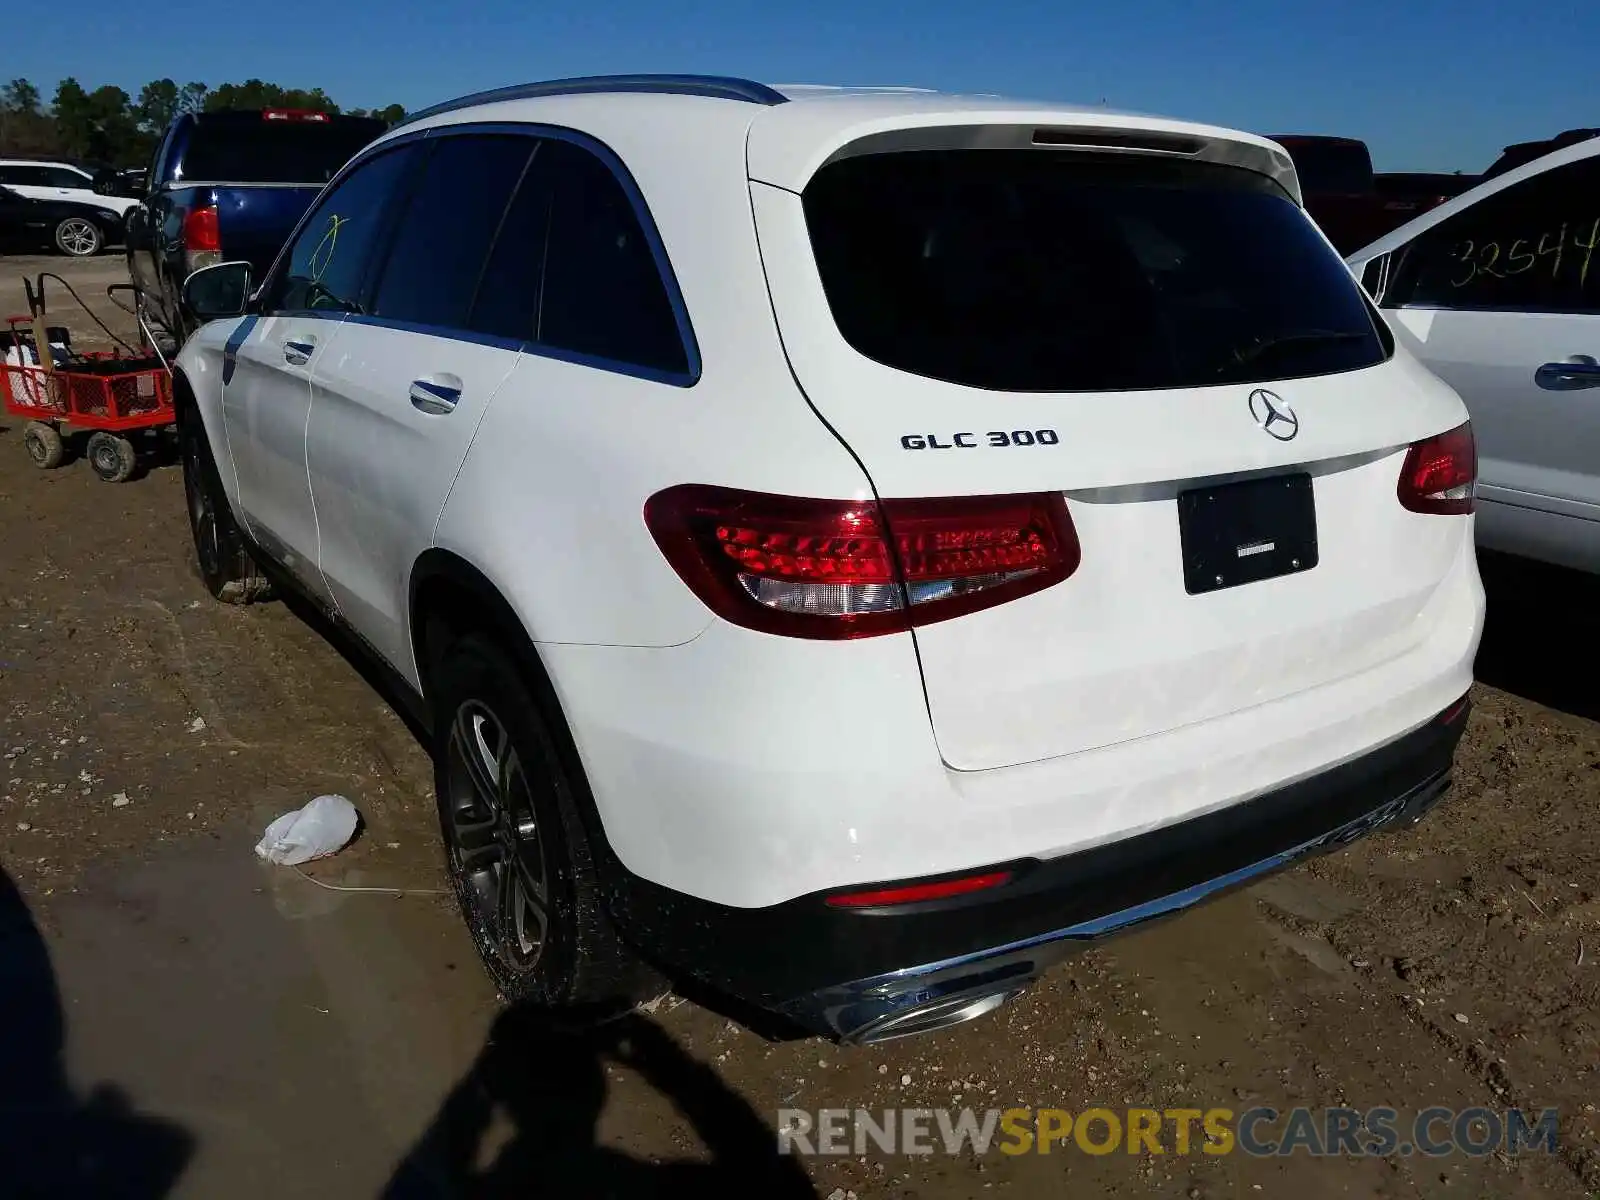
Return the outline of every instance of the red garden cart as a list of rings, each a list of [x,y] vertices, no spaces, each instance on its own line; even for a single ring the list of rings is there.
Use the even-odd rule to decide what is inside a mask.
[[[27,420],[23,443],[34,464],[46,470],[60,465],[66,457],[69,439],[87,432],[83,452],[97,476],[108,482],[123,482],[133,474],[139,463],[135,439],[172,428],[175,420],[170,374],[156,353],[73,352],[69,332],[61,326],[47,327],[43,321],[43,281],[41,277],[37,300],[31,285],[27,289],[31,314],[6,318],[6,329],[0,332],[0,397],[7,412]]]

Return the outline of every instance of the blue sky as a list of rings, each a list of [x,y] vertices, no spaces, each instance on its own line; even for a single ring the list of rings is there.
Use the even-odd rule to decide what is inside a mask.
[[[61,76],[72,75],[89,88],[109,81],[135,92],[151,77],[218,84],[253,76],[290,86],[320,86],[346,107],[403,103],[408,109],[481,88],[562,75],[653,70],[737,74],[773,82],[888,83],[1090,102],[1224,123],[1269,133],[1323,132],[1364,138],[1380,170],[1482,170],[1504,145],[1580,125],[1599,125],[1600,0],[1245,0],[1217,7],[1200,0],[1115,0],[1078,4],[1030,0],[820,0],[742,4],[729,0],[384,0],[299,4],[78,0],[68,38],[54,22],[27,15],[7,22],[1,76],[26,75],[49,97]]]

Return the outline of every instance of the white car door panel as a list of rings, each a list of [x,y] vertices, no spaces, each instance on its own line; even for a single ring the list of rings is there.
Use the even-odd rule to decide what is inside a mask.
[[[1479,461],[1480,492],[1486,504],[1500,509],[1479,521],[1481,543],[1553,561],[1590,563],[1596,531],[1585,526],[1600,519],[1600,187],[1600,141],[1573,145],[1491,180],[1352,256],[1349,263],[1371,285],[1398,335],[1424,363],[1459,392],[1473,418]]]
[[[325,358],[334,351],[346,316],[355,310],[389,197],[398,188],[410,161],[405,148],[374,155],[324,192],[292,237],[283,260],[263,288],[258,303],[263,313],[234,353],[223,395],[228,444],[238,478],[238,510],[250,533],[315,598],[325,603],[331,596],[319,568],[319,531],[307,466],[306,437],[315,399],[315,376]]]
[[[412,563],[431,545],[435,523],[488,404],[517,362],[518,350],[368,324],[352,318],[320,361],[315,376],[316,396],[308,431],[308,461],[320,531],[320,567],[340,614],[398,670],[409,665],[404,608]]]
[[[327,596],[317,568],[317,523],[307,476],[306,429],[312,403],[311,373],[320,353],[338,331],[340,318],[292,314],[261,317],[235,351],[223,392],[223,410],[227,442],[237,480],[237,513],[254,539],[318,598]]]
[[[1479,445],[1480,476],[1484,489],[1501,488],[1551,502],[1537,506],[1561,512],[1563,505],[1600,506],[1600,368],[1581,362],[1582,357],[1600,356],[1600,316],[1551,313],[1401,309],[1390,315],[1411,349],[1464,397],[1472,414]]]
[[[364,315],[349,318],[314,374],[315,396],[308,433],[310,478],[320,527],[320,566],[341,616],[403,676],[417,683],[408,636],[409,580],[416,558],[432,545],[436,523],[486,408],[518,362],[522,338],[486,332],[471,316],[492,244],[505,224],[513,226],[507,244],[544,239],[542,191],[537,183],[528,185],[537,213],[508,207],[535,158],[539,139],[521,134],[468,134],[431,139],[422,153],[414,186],[393,230],[393,240],[364,297]],[[530,287],[526,271],[517,284]]]

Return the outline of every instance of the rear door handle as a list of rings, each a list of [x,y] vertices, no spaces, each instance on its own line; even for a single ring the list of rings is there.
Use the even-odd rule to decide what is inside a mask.
[[[286,340],[283,345],[283,354],[285,362],[291,365],[306,365],[316,348],[316,339],[308,337],[298,337]]]
[[[1573,355],[1566,361],[1545,363],[1535,371],[1535,380],[1538,386],[1545,390],[1562,391],[1600,387],[1600,363],[1591,355]]]
[[[459,402],[462,391],[461,381],[453,375],[441,375],[433,377],[415,380],[411,383],[409,393],[412,405],[420,411],[430,415],[443,416],[453,412]]]

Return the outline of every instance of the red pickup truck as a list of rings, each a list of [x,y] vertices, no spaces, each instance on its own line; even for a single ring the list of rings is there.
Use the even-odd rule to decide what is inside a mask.
[[[1387,222],[1383,199],[1377,192],[1370,155],[1366,144],[1356,139],[1329,136],[1284,134],[1271,136],[1291,154],[1307,210],[1342,256],[1365,246],[1395,226]]]

